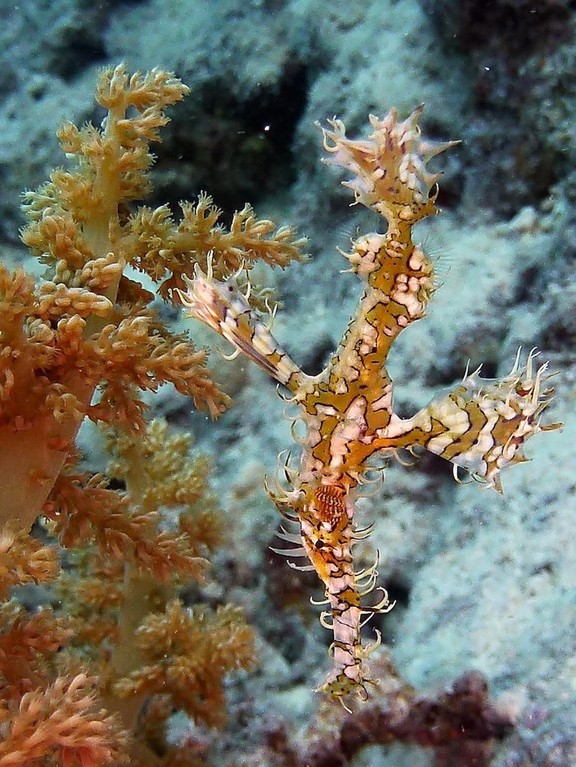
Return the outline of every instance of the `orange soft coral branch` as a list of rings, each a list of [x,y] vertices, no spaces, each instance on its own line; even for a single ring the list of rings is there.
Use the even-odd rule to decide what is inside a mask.
[[[186,535],[159,530],[160,517],[157,511],[142,511],[132,508],[133,501],[128,497],[109,490],[103,477],[64,473],[56,481],[50,499],[44,507],[44,512],[53,522],[53,528],[65,547],[71,547],[95,543],[103,555],[132,563],[136,566],[151,572],[156,579],[167,582],[176,574],[197,579],[202,578],[207,564],[205,560],[193,554]]]
[[[213,264],[220,277],[258,260],[282,267],[301,256],[302,242],[291,229],[258,219],[249,205],[234,215],[229,232],[218,220],[220,213],[203,194],[195,205],[183,203],[181,221],[174,221],[166,208],[129,212],[128,204],[150,191],[151,142],[159,140],[159,130],[167,123],[165,108],[183,98],[188,89],[173,76],[158,70],[129,76],[122,66],[101,73],[96,98],[107,113],[101,126],[64,124],[57,135],[70,164],[53,172],[47,184],[23,197],[27,224],[22,233],[23,242],[48,266],[48,277],[37,284],[21,270],[11,273],[0,264],[0,474],[3,480],[0,525],[9,530],[0,540],[0,593],[5,595],[12,584],[53,579],[59,563],[26,536],[41,511],[62,545],[89,548],[106,565],[114,558],[122,561],[124,601],[117,588],[111,595],[119,613],[115,639],[107,664],[111,675],[127,677],[139,664],[132,637],[152,607],[160,609],[174,592],[174,576],[201,579],[207,562],[200,556],[218,544],[224,534],[213,499],[206,495],[206,460],[190,461],[186,454],[189,441],[167,444],[158,468],[172,480],[147,470],[147,451],[168,442],[165,428],[150,429],[152,447],[146,445],[145,405],[141,393],[168,383],[217,417],[230,403],[206,369],[206,352],[197,350],[186,335],[171,333],[150,305],[155,295],[122,273],[127,266],[139,267],[156,281],[160,295],[173,299],[174,290],[198,265]],[[118,755],[105,739],[98,741],[97,715],[90,717],[91,696],[84,675],[59,679],[50,687],[57,665],[52,656],[69,637],[56,622],[46,621],[44,646],[34,635],[34,621],[4,619],[6,627],[0,649],[7,665],[12,643],[22,640],[21,661],[4,675],[10,701],[0,712],[5,740],[0,751],[0,767],[54,757],[66,766],[92,767]],[[126,494],[111,492],[102,478],[73,474],[74,439],[85,416],[123,432],[129,444],[124,453]],[[220,613],[207,637],[196,687],[185,694],[202,698],[203,674],[211,679],[218,711],[212,716],[222,716],[222,676],[229,668],[246,663],[252,634],[238,616],[231,616],[232,628]],[[84,620],[74,639],[100,642],[112,617],[103,609],[96,621]],[[129,728],[137,718],[141,700],[117,707]],[[107,598],[85,580],[87,600],[95,611]],[[168,525],[159,506],[180,507]],[[70,611],[77,628],[86,616]],[[19,711],[15,702],[25,692]],[[65,716],[75,702],[76,713]]]
[[[47,546],[22,531],[15,531],[7,528],[0,532],[0,599],[6,598],[10,587],[17,584],[30,583],[44,583],[52,581],[57,574],[60,568],[57,550],[51,546]]]
[[[4,737],[0,743],[0,767],[35,767],[43,762],[49,754],[54,756],[63,767],[100,767],[105,765],[127,763],[123,755],[127,741],[127,735],[120,727],[116,719],[108,714],[99,706],[94,692],[95,681],[82,673],[73,678],[60,677],[46,689],[37,689],[24,695],[17,709],[13,711],[10,721],[5,723]]]
[[[71,629],[67,618],[57,618],[50,609],[44,609],[32,614],[14,603],[7,603],[0,606],[0,675],[2,692],[1,697],[3,701],[16,700],[25,692],[46,682],[50,675],[51,669],[50,658],[70,639]]]
[[[61,347],[57,330],[60,322],[76,321],[76,330],[83,334],[71,346],[76,348],[101,331],[112,312],[122,271],[128,260],[122,250],[120,206],[143,195],[149,187],[148,171],[152,162],[148,143],[158,139],[158,128],[166,123],[165,107],[181,99],[188,89],[173,76],[155,70],[147,75],[128,77],[123,66],[101,73],[96,96],[109,113],[101,128],[65,125],[59,133],[63,148],[76,162],[70,171],[59,171],[38,191],[25,194],[25,210],[28,220],[21,239],[54,267],[54,277],[35,291],[30,280],[18,272],[10,276],[4,268],[0,274],[0,304],[8,310],[2,312],[0,360],[0,470],[3,480],[2,518],[27,531],[38,514],[63,464],[100,379],[94,371],[79,370],[77,355],[69,344]]]
[[[196,205],[182,203],[182,220],[176,224],[165,206],[155,211],[145,208],[126,216],[126,204],[143,197],[150,189],[149,170],[153,161],[149,144],[159,140],[159,129],[168,122],[164,108],[180,100],[189,91],[177,78],[159,70],[131,75],[121,66],[102,72],[97,85],[97,100],[108,112],[101,126],[64,124],[57,135],[70,160],[70,168],[57,170],[39,190],[25,193],[24,209],[28,222],[22,232],[23,242],[49,266],[50,277],[38,287],[19,269],[13,274],[0,267],[0,472],[5,483],[0,518],[14,520],[24,531],[30,528],[63,465],[84,416],[142,431],[144,406],[135,389],[153,390],[167,381],[216,418],[230,403],[205,369],[206,352],[196,350],[187,337],[171,334],[148,306],[154,296],[122,275],[127,264],[147,272],[158,284],[159,294],[170,299],[198,264],[206,265],[209,251],[219,276],[259,260],[281,266],[301,257],[303,242],[288,228],[257,219],[249,205],[234,215],[229,232],[218,221],[220,213],[203,194]],[[93,403],[96,387],[106,387],[102,398]]]

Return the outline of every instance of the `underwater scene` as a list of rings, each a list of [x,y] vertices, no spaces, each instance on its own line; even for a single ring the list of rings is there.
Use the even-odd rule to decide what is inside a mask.
[[[576,212],[576,3],[568,0],[149,0],[2,0],[0,91],[0,767],[576,767]]]

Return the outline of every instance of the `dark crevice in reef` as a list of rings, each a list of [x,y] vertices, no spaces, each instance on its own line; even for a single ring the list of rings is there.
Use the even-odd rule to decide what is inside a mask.
[[[51,51],[49,63],[49,71],[65,80],[69,80],[90,65],[100,62],[104,63],[106,56],[105,50],[101,40],[96,36],[80,34],[78,30],[71,29],[62,36],[59,46]]]
[[[308,73],[304,66],[296,64],[287,68],[280,82],[261,89],[246,99],[241,99],[235,94],[233,82],[211,81],[196,89],[174,115],[174,121],[169,129],[171,136],[159,149],[154,181],[155,195],[158,199],[168,200],[174,208],[180,199],[189,199],[203,190],[208,190],[215,202],[224,212],[223,221],[229,221],[234,211],[242,208],[248,199],[254,206],[266,195],[287,189],[295,179],[295,168],[291,151],[295,129],[305,109],[308,90]]]
[[[465,171],[464,203],[469,208],[485,207],[500,217],[511,217],[523,205],[541,201],[547,197],[552,186],[565,176],[567,167],[576,155],[576,140],[563,139],[576,99],[576,89],[566,72],[572,71],[573,43],[576,3],[571,0],[485,0],[420,0],[421,5],[430,20],[445,55],[468,77],[470,90],[469,113],[462,119],[466,129],[460,155]],[[559,116],[560,124],[555,128],[554,122]]]
[[[44,53],[46,71],[68,81],[76,77],[89,66],[106,62],[107,56],[104,35],[110,16],[114,10],[121,6],[141,4],[142,0],[105,0],[95,3],[90,0],[80,0],[68,13],[64,13],[47,38]]]
[[[383,645],[394,646],[400,611],[404,611],[409,606],[411,591],[411,587],[405,579],[398,575],[390,575],[382,585],[388,593],[390,604],[395,603],[393,610],[389,613],[375,613],[365,628],[367,643],[369,643],[371,637],[376,629],[381,633]],[[370,595],[362,601],[365,606],[370,605]],[[373,594],[377,601],[381,596],[381,592],[374,591]]]
[[[500,56],[509,60],[519,60],[536,52],[545,53],[552,49],[556,41],[568,39],[568,24],[572,10],[576,7],[576,3],[566,0],[485,0],[420,0],[421,5],[445,43],[457,49],[473,51],[484,48],[488,48],[498,51]]]

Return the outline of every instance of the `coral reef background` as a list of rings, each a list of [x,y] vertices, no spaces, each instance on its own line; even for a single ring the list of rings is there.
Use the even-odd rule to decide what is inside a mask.
[[[504,476],[504,497],[453,481],[448,465],[429,457],[409,468],[390,466],[383,485],[363,501],[366,523],[375,521],[375,532],[361,552],[368,564],[380,550],[380,579],[398,606],[378,624],[400,674],[419,689],[439,689],[473,668],[486,676],[493,697],[515,715],[517,730],[499,748],[493,763],[503,767],[568,765],[576,758],[576,589],[575,497],[576,289],[573,277],[576,253],[575,7],[569,0],[493,0],[483,3],[449,0],[337,0],[323,5],[311,0],[159,0],[92,3],[26,0],[15,4],[2,0],[0,107],[0,230],[12,261],[31,268],[18,240],[20,190],[37,186],[60,161],[54,132],[63,119],[100,121],[91,100],[97,69],[123,60],[131,70],[158,66],[175,71],[192,90],[188,100],[174,109],[154,166],[154,204],[210,192],[228,219],[249,200],[259,215],[292,224],[309,237],[310,261],[264,277],[285,303],[275,333],[307,372],[316,372],[339,340],[357,299],[355,282],[338,272],[346,265],[336,248],[346,249],[352,231],[378,226],[374,216],[350,207],[334,172],[321,165],[321,140],[313,122],[337,114],[353,134],[361,130],[368,112],[383,114],[393,105],[405,116],[422,101],[427,136],[464,141],[444,167],[439,217],[422,228],[422,242],[437,258],[440,286],[427,317],[396,342],[391,359],[399,411],[411,412],[463,375],[467,361],[497,375],[508,371],[518,346],[537,345],[558,372],[552,416],[566,427],[529,446],[533,461]],[[227,749],[241,749],[282,725],[296,731],[318,706],[312,689],[323,676],[326,638],[306,600],[317,590],[269,550],[279,520],[262,487],[262,476],[274,473],[277,453],[291,445],[288,423],[279,416],[283,407],[267,377],[240,361],[227,363],[212,355],[213,369],[235,404],[219,422],[211,423],[183,397],[167,390],[149,399],[153,413],[178,426],[192,427],[201,451],[214,455],[214,487],[227,514],[233,542],[213,560],[219,575],[206,599],[239,603],[259,635],[261,667],[229,695],[232,714]],[[420,767],[430,757],[415,747],[393,746],[362,751],[352,763]],[[104,461],[101,445],[88,429],[80,440],[87,468],[100,469]],[[199,344],[214,342],[202,328],[192,329]]]

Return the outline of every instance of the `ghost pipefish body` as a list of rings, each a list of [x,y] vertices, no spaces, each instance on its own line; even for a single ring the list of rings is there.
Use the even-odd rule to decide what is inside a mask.
[[[352,190],[356,201],[378,212],[387,222],[387,232],[359,236],[346,256],[354,273],[366,283],[363,295],[340,344],[324,370],[317,376],[306,375],[274,338],[238,286],[235,277],[221,281],[215,279],[209,262],[206,274],[198,267],[180,297],[187,314],[207,324],[289,390],[306,428],[299,467],[284,467],[291,484],[269,492],[282,513],[300,526],[297,534],[282,530],[280,537],[296,546],[281,553],[306,559],[324,584],[326,608],[320,621],[333,632],[331,671],[320,689],[343,701],[353,692],[366,699],[371,678],[364,659],[380,640],[366,646],[361,641],[360,628],[372,614],[393,608],[383,587],[375,604],[365,606],[364,599],[377,585],[376,565],[356,572],[352,553],[355,542],[368,536],[371,528],[359,529],[355,526],[355,499],[374,455],[393,455],[403,448],[422,447],[452,462],[456,477],[460,468],[485,485],[501,491],[500,473],[506,466],[525,460],[522,449],[526,439],[558,424],[540,425],[540,415],[554,393],[546,386],[547,364],[536,366],[534,349],[522,365],[519,353],[510,374],[500,379],[484,379],[477,368],[450,391],[440,394],[410,418],[402,419],[393,410],[393,385],[385,365],[390,348],[402,330],[423,317],[434,288],[434,266],[422,247],[413,242],[412,229],[417,222],[440,211],[435,205],[440,175],[427,170],[429,160],[459,142],[432,142],[421,138],[419,121],[423,107],[419,107],[402,122],[393,109],[382,119],[370,115],[371,134],[366,140],[347,139],[343,122],[333,119],[323,131],[324,146],[331,162],[352,172],[352,178],[343,184]]]

